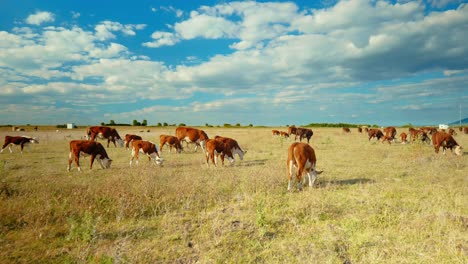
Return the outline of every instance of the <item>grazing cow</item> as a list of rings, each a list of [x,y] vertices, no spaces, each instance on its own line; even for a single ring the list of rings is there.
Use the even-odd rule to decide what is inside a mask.
[[[288,183],[288,191],[291,191],[292,185],[292,178],[294,173],[298,183],[299,190],[302,190],[303,179],[305,182],[305,178],[303,176],[306,172],[308,177],[309,182],[309,186],[312,187],[316,179],[318,174],[322,173],[322,171],[317,171],[315,165],[316,167],[316,158],[314,149],[309,145],[305,143],[297,142],[293,142],[288,149],[287,167]]]
[[[381,130],[380,129],[372,128],[374,129],[369,129],[368,131],[369,141],[373,138],[375,137],[378,140],[384,136]]]
[[[129,147],[129,145],[131,141],[136,140],[142,140],[142,137],[137,135],[130,134],[126,134],[125,137],[125,147],[128,151]]]
[[[406,144],[407,142],[407,134],[403,132],[400,134],[401,144]]]
[[[468,127],[464,127],[463,130],[464,134],[468,134]]]
[[[176,128],[176,136],[180,142],[185,141],[186,141],[187,145],[190,143],[196,144],[195,151],[196,151],[199,145],[200,145],[203,151],[205,152],[205,146],[206,142],[209,138],[207,134],[202,130],[194,128],[181,126]]]
[[[350,128],[346,127],[343,127],[342,129],[343,133],[351,133],[351,132]]]
[[[455,140],[451,135],[445,132],[440,131],[435,133],[432,136],[432,142],[435,149],[435,153],[439,153],[439,149],[442,145],[443,151],[444,155],[447,148],[448,148],[457,155],[461,156],[462,154],[462,148]]]
[[[293,133],[294,134],[296,135],[297,129],[295,126],[291,126],[289,127],[288,128],[288,134],[290,137]]]
[[[456,135],[457,135],[456,131],[452,128],[450,128],[448,132],[448,134],[453,135],[451,136]]]
[[[119,144],[120,148],[124,146],[124,142],[119,135],[116,129],[110,127],[102,126],[92,126],[87,129],[87,133],[88,139],[93,141],[97,139],[95,138],[98,137],[102,139],[108,139],[108,142],[107,147],[109,147],[109,143],[112,141],[113,142],[115,147],[117,146],[116,143],[116,139]]]
[[[17,136],[5,136],[5,140],[1,150],[0,149],[0,153],[4,151],[4,150],[8,145],[10,153],[14,152],[13,151],[12,149],[12,145],[20,145],[22,154],[24,146],[29,146],[29,144],[34,143],[32,144],[37,144],[39,143],[37,139],[35,137]]]
[[[70,171],[71,169],[71,165],[74,159],[79,172],[81,169],[79,162],[80,155],[84,156],[91,155],[90,162],[90,169],[92,169],[93,162],[97,158],[101,166],[101,168],[106,169],[110,167],[112,161],[109,157],[106,151],[101,143],[95,141],[83,140],[73,140],[69,142],[70,150],[68,162],[68,166],[67,170]]]
[[[360,127],[357,128],[358,132],[358,133],[362,133],[362,128]]]
[[[382,142],[383,144],[386,140],[391,146],[391,144],[394,140],[394,139],[388,136],[384,135],[382,138]]]
[[[281,131],[280,132],[280,136],[284,138],[289,138],[289,134],[287,132]]]
[[[173,147],[175,148],[177,153],[182,153],[180,152],[184,149],[183,148],[178,138],[174,136],[170,135],[160,135],[160,143],[159,148],[160,146],[160,151],[162,152],[163,147],[165,144],[169,145],[170,152],[171,152]]]
[[[280,131],[276,130],[272,130],[272,135],[274,136],[276,136],[280,135]]]
[[[395,140],[395,135],[396,137],[397,132],[395,128],[396,127],[391,127],[386,127],[383,129],[383,133],[384,132],[386,137],[390,140]]]
[[[215,136],[214,140],[222,141],[231,151],[233,157],[237,154],[240,160],[243,160],[243,158],[247,151],[242,150],[237,141],[231,138],[218,136]],[[222,160],[224,160],[225,153],[224,155],[224,152],[221,156]]]
[[[136,159],[136,163],[138,166],[139,160],[139,153],[141,153],[145,154],[150,162],[153,161],[157,165],[162,165],[163,161],[163,160],[160,156],[157,148],[155,144],[151,142],[142,140],[135,140],[131,142],[132,148],[132,153],[131,155],[132,157],[130,161],[130,166],[132,165],[134,158]]]
[[[221,155],[222,165],[224,165],[224,156],[228,156],[227,157],[231,164],[232,163],[234,162],[234,158],[232,153],[231,148],[228,144],[223,142],[224,141],[213,139],[208,139],[206,142],[206,151],[205,153],[207,165],[209,166],[209,158],[216,167],[217,165],[217,159],[219,155]]]
[[[419,139],[423,142],[431,143],[430,142],[430,140],[426,132],[422,130],[415,129],[411,129],[410,132],[410,138],[413,142]]]
[[[303,138],[306,138],[308,143],[310,143],[310,139],[313,135],[313,131],[311,129],[303,128],[298,128],[297,127],[296,132],[295,141],[298,135],[301,142]]]

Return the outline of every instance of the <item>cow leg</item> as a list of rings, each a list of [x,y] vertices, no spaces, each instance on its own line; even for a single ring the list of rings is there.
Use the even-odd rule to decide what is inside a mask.
[[[441,145],[437,144],[433,147],[435,148],[435,153],[438,153],[439,151],[440,146]]]
[[[68,162],[67,171],[70,171],[71,169],[71,164],[73,160],[73,154],[70,150]]]
[[[159,148],[162,153],[163,146],[166,145],[164,144],[166,143],[161,143],[163,144],[160,144]]]
[[[292,160],[291,160],[288,165],[288,192],[290,192],[292,188],[292,178],[294,165]]]
[[[77,166],[78,171],[81,171],[81,168],[79,162],[79,152],[74,152],[73,155],[74,153],[74,157],[75,163]]]
[[[96,156],[95,154],[92,154],[90,160],[90,171],[92,168],[92,166]]]
[[[8,142],[5,142],[4,145],[3,145],[1,150],[0,152],[1,154],[4,150],[9,144]],[[11,152],[11,147],[10,149],[10,154]]]

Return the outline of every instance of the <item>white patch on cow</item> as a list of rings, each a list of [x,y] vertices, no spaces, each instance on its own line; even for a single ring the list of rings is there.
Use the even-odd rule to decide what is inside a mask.
[[[100,164],[102,169],[106,169],[110,168],[112,160],[107,158],[100,159],[100,155],[97,155],[96,158],[98,158]]]
[[[462,147],[458,145],[456,147],[455,145],[455,149],[454,151],[456,155],[460,156],[464,153],[462,151]]]
[[[240,149],[236,147],[235,148],[231,148],[233,149],[231,150],[233,155],[233,158],[236,154],[238,155],[240,160],[244,160],[243,159],[245,152]]]
[[[121,139],[117,139],[117,142],[121,148],[122,147],[124,146],[124,141]]]

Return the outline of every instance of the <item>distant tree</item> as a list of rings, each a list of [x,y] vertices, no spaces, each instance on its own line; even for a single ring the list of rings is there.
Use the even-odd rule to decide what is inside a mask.
[[[239,127],[242,125],[239,123],[237,123],[236,126]]]
[[[184,123],[180,123],[179,126],[186,126],[186,124]]]
[[[109,124],[111,125],[115,125],[115,121],[114,120],[110,120]]]
[[[143,126],[147,126],[147,121],[148,120],[144,119],[141,124]]]
[[[163,126],[162,125],[162,123],[158,122],[157,125],[159,127]]]
[[[226,123],[222,126],[227,127],[231,127],[231,124],[227,123]]]
[[[250,124],[247,126],[252,127],[253,127],[253,124]]]
[[[133,126],[139,126],[142,124],[136,120],[133,120]]]
[[[168,124],[169,123],[165,122],[164,121],[163,126],[168,126]]]
[[[101,122],[101,126],[105,126],[105,123],[103,122]]]

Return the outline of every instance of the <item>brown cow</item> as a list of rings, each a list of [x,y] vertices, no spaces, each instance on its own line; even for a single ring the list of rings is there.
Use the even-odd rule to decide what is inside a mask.
[[[108,142],[107,147],[109,147],[109,143],[112,141],[113,142],[115,147],[116,147],[116,139],[120,146],[120,147],[124,147],[124,142],[120,136],[119,135],[116,129],[110,127],[102,126],[92,126],[87,129],[87,133],[88,139],[94,141],[98,137],[102,139],[108,139]]]
[[[462,152],[462,148],[454,139],[450,134],[443,132],[437,132],[432,135],[432,142],[435,149],[435,153],[439,153],[439,149],[442,145],[444,155],[445,153],[446,148],[447,148],[451,149],[452,153],[454,151],[456,155],[462,156],[460,155],[464,154]]]
[[[303,128],[297,128],[296,130],[296,134],[295,139],[295,141],[298,135],[301,142],[303,138],[306,138],[308,143],[310,143],[310,139],[313,135],[313,131],[311,129]]]
[[[372,128],[374,129],[369,129],[368,131],[369,141],[373,138],[375,137],[378,140],[384,136],[381,130],[380,129]]]
[[[351,133],[351,132],[350,128],[346,127],[343,127],[342,129],[343,133]]]
[[[453,135],[451,136],[456,135],[457,135],[456,131],[452,128],[450,128],[448,132],[448,134]]]
[[[196,151],[199,145],[202,149],[205,153],[205,146],[206,142],[209,138],[207,134],[202,130],[194,128],[181,126],[176,128],[176,136],[181,143],[186,140],[187,146],[189,142],[190,143],[196,144],[195,151]]]
[[[136,159],[136,163],[138,166],[139,160],[139,153],[143,153],[147,156],[149,161],[153,160],[156,165],[162,165],[163,161],[163,160],[160,156],[157,148],[155,144],[149,141],[139,140],[135,140],[131,142],[132,148],[132,153],[131,155],[132,157],[130,161],[130,166],[132,165],[134,157]]]
[[[131,141],[136,140],[142,140],[142,137],[137,135],[131,134],[126,134],[125,137],[125,147],[128,151],[129,147],[129,145]]]
[[[358,133],[362,133],[362,128],[360,127],[357,128]]]
[[[422,130],[415,129],[411,129],[410,132],[410,138],[413,142],[417,140],[418,139],[424,142],[430,143],[430,140],[426,132]]]
[[[463,130],[464,134],[468,134],[468,127],[464,127]]]
[[[206,151],[205,153],[207,165],[209,166],[209,158],[216,167],[217,165],[217,158],[220,154],[221,155],[222,165],[224,165],[224,156],[228,156],[227,157],[231,164],[232,163],[234,162],[234,158],[229,145],[220,140],[212,139],[208,139],[206,142]]]
[[[280,132],[280,137],[287,138],[289,138],[289,134],[287,132],[281,131]]]
[[[322,171],[317,171],[315,165],[316,167],[316,158],[314,149],[309,145],[305,143],[297,142],[293,142],[288,149],[287,167],[288,185],[288,191],[291,191],[292,185],[292,178],[295,174],[298,184],[299,190],[302,190],[302,185],[305,179],[303,176],[306,172],[308,177],[309,182],[309,186],[312,187],[316,179],[318,174],[322,173]]]
[[[12,145],[20,145],[22,154],[24,146],[29,146],[29,144],[34,143],[32,144],[37,144],[39,143],[37,139],[35,137],[17,136],[5,136],[5,140],[1,150],[0,151],[1,154],[8,145],[10,153],[12,153],[13,152],[12,147]]]
[[[180,152],[184,149],[183,148],[178,138],[174,136],[170,135],[160,135],[160,143],[159,148],[160,146],[160,151],[162,152],[163,147],[165,144],[169,145],[170,152],[171,152],[173,147],[175,148],[177,153],[182,153]]]
[[[90,162],[90,169],[92,169],[93,162],[97,158],[101,166],[101,168],[106,169],[110,167],[112,161],[108,156],[106,151],[101,143],[95,141],[83,140],[73,140],[69,142],[70,150],[68,162],[68,166],[67,170],[70,171],[71,169],[71,165],[74,159],[79,171],[81,171],[81,168],[79,162],[80,155],[84,156],[91,155]]]
[[[246,151],[242,150],[237,141],[231,138],[219,136],[215,136],[215,138],[213,139],[217,140],[222,141],[226,146],[230,148],[231,152],[233,157],[237,154],[240,160],[243,160],[244,154],[245,156]],[[225,153],[224,155],[224,152],[221,156],[222,160],[224,160]]]
[[[383,129],[383,133],[384,132],[386,137],[390,140],[395,140],[395,135],[396,137],[397,132],[395,128],[396,127],[391,127],[386,127]]]
[[[292,126],[288,127],[288,133],[290,137],[293,133],[294,134],[296,135],[297,128],[295,126]]]
[[[274,136],[276,136],[280,135],[280,131],[276,130],[272,130],[272,135]]]
[[[401,144],[406,144],[407,142],[407,134],[403,132],[400,134]]]

